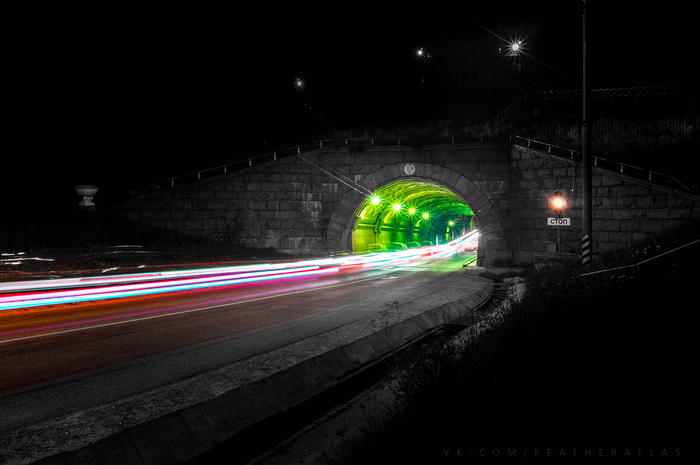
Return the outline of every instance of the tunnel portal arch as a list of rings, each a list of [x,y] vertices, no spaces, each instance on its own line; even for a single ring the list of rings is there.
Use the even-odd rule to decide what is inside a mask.
[[[482,239],[500,235],[502,229],[501,222],[491,202],[475,184],[460,173],[442,166],[425,163],[411,163],[416,168],[410,176],[404,173],[405,162],[382,167],[363,177],[358,183],[358,189],[348,189],[333,210],[327,233],[328,244],[345,252],[357,251],[373,241],[377,234],[389,233],[378,242],[400,242],[402,238],[406,242],[432,242],[443,237],[447,239],[451,233],[446,222],[448,218],[456,220],[452,232],[460,232],[465,229],[475,227],[479,229]],[[424,211],[434,215],[427,225],[419,224]],[[396,203],[400,204],[400,215],[391,210]],[[373,195],[380,198],[376,206],[372,204]],[[483,241],[479,241],[479,255],[482,255]],[[415,212],[409,213],[409,208],[415,208]]]
[[[459,196],[449,189],[436,183],[417,178],[404,178],[387,183],[379,187],[359,205],[354,214],[355,218],[351,233],[351,247],[353,252],[369,252],[395,249],[403,246],[414,247],[444,243],[473,229],[474,212]]]

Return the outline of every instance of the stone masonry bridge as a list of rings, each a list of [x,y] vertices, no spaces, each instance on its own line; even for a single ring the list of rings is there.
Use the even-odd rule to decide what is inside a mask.
[[[114,207],[117,211],[134,221],[190,235],[260,247],[271,247],[290,254],[361,252],[443,242],[468,229],[479,228],[478,262],[483,265],[504,262],[520,264],[534,261],[539,254],[557,252],[581,254],[581,165],[573,154],[520,140],[509,143],[453,143],[418,146],[401,145],[381,146],[368,142],[329,147],[320,142],[313,148],[235,170],[223,168],[212,176],[186,183],[177,182]],[[679,186],[624,174],[624,170],[595,167],[593,175],[593,253],[629,247],[648,236],[700,218],[700,197]],[[570,227],[548,227],[546,219],[553,216],[548,200],[556,189],[562,191],[569,202],[564,216],[571,218]]]

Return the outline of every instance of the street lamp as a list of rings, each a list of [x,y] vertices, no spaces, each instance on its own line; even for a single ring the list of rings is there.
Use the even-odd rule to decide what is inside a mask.
[[[513,41],[510,45],[510,51],[509,55],[513,57],[516,74],[521,74],[522,70],[522,64],[519,60],[522,41],[518,40],[519,41]]]
[[[503,48],[499,46],[499,53],[506,52],[506,56],[512,56],[516,57],[520,55],[523,43],[522,40],[515,40],[508,43],[507,47]]]
[[[568,203],[566,199],[563,195],[561,191],[556,190],[550,199],[550,203],[552,208],[556,214],[560,217],[567,204]]]

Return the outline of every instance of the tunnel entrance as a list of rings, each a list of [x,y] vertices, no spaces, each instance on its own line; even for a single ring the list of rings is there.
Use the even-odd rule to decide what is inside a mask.
[[[370,195],[366,197],[356,211],[355,220],[352,230],[352,252],[357,253],[396,251],[416,247],[444,244],[466,233],[475,228],[474,214],[472,210],[460,196],[448,188],[433,182],[414,178],[397,180],[379,187]]]

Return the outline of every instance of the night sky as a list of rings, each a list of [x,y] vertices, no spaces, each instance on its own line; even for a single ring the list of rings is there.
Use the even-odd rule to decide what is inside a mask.
[[[363,125],[376,128],[423,120],[421,99],[466,69],[483,69],[497,75],[503,39],[523,39],[523,65],[532,86],[566,89],[581,88],[582,16],[580,2],[504,2],[476,6],[460,1],[461,7],[422,5],[390,10],[355,3],[312,10],[297,5],[229,8],[201,7],[186,9],[120,6],[28,11],[16,17],[17,33],[12,39],[5,74],[11,78],[4,91],[10,96],[8,135],[4,156],[4,211],[53,209],[77,205],[80,199],[73,190],[74,184],[99,184],[101,188],[94,201],[103,204],[160,179],[317,139],[329,130]],[[658,2],[655,9],[638,2],[593,2],[588,11],[590,88],[683,84],[691,82],[697,60],[691,26],[695,14],[682,2]],[[432,52],[429,62],[420,62],[414,53],[420,46]],[[296,76],[304,79],[307,89],[300,93],[294,86]]]

